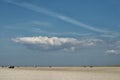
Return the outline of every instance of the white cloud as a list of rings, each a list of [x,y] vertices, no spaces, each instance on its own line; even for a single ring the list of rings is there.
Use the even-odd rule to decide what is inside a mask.
[[[50,37],[44,37],[40,36],[38,37],[26,37],[18,38],[14,39],[15,42],[19,42],[31,44],[41,44],[53,46],[61,46],[61,45],[66,43],[75,44],[78,42],[76,39],[72,38],[60,38],[54,37],[48,38]]]
[[[27,46],[27,47],[39,49],[37,50],[41,49],[39,50],[53,50],[51,51],[60,50],[65,50],[65,51],[69,50],[73,51],[77,49],[81,49],[79,48],[83,47],[81,48],[85,47],[83,48],[88,47],[92,47],[102,45],[100,44],[104,42],[103,41],[99,39],[81,39],[81,40],[73,38],[66,38],[52,37],[48,37],[44,36],[46,37],[38,36],[40,37],[21,37],[12,39],[14,42],[21,43]]]
[[[117,40],[110,40],[110,42],[108,44],[106,41],[106,47],[108,48],[105,53],[109,55],[110,54],[116,54],[116,55],[120,54],[120,41],[116,39]]]
[[[116,50],[112,49],[111,50],[107,50],[106,53],[107,54],[120,54],[120,50]]]
[[[105,52],[110,53],[116,53],[116,50],[108,50]]]
[[[113,43],[112,44],[113,40],[112,42],[106,42],[105,40],[94,38],[89,39],[91,38],[89,38],[85,39],[87,38],[83,39],[84,38],[80,39],[72,38],[68,38],[52,37],[43,36],[40,36],[36,37],[20,37],[12,39],[14,42],[23,44],[25,46],[29,49],[35,50],[46,51],[61,51],[59,50],[69,52],[77,51],[82,49],[86,49],[86,51],[89,47],[90,49],[93,48],[105,48],[105,54],[109,55],[112,54],[119,55],[120,53],[120,41],[116,41]]]
[[[89,30],[102,33],[108,33],[110,32],[102,29],[99,29],[89,25],[85,24],[70,17],[59,14],[48,10],[44,8],[42,8],[38,6],[28,3],[24,2],[18,3],[13,1],[9,1],[7,0],[6,2],[17,5],[18,6],[23,7],[30,10],[40,13],[41,13],[54,17],[61,20],[72,24],[77,26],[82,27]]]

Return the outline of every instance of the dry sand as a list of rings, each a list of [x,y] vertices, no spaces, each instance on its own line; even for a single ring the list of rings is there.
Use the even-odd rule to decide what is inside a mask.
[[[94,68],[86,67],[51,67],[53,68],[45,67],[35,67],[37,68],[33,67],[18,67],[14,69],[2,68],[0,68],[0,80],[120,80],[120,67],[92,67]]]

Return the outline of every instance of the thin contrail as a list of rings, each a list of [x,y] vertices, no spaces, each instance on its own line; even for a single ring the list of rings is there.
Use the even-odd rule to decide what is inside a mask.
[[[17,5],[18,6],[23,7],[30,10],[41,13],[54,17],[61,20],[72,24],[78,26],[92,31],[101,33],[105,33],[110,32],[105,30],[99,29],[94,27],[83,23],[70,17],[65,16],[54,12],[48,10],[44,8],[42,8],[38,6],[28,3],[24,2],[23,3],[19,3],[11,1],[6,0],[6,2]]]

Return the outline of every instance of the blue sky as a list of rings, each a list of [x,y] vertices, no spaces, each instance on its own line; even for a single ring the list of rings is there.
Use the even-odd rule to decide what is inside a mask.
[[[1,0],[0,3],[0,65],[74,65],[72,66],[79,65],[119,65],[120,63],[120,8],[120,1],[118,0]]]

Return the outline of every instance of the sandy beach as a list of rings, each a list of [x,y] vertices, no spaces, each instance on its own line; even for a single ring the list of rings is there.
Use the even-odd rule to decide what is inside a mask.
[[[50,67],[52,68],[46,67],[17,67],[13,69],[5,68],[0,68],[0,80],[120,80],[120,67],[92,67],[94,68],[86,67]]]

